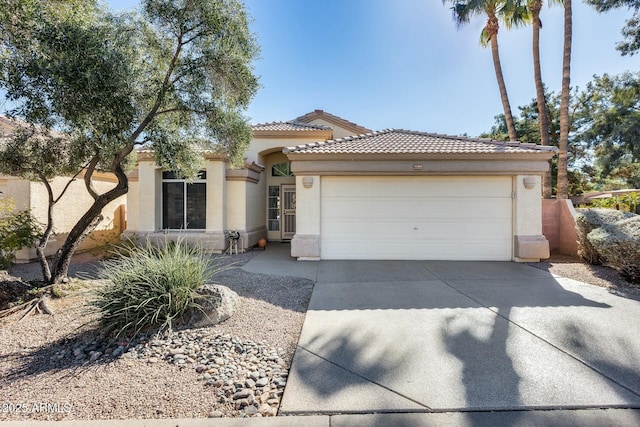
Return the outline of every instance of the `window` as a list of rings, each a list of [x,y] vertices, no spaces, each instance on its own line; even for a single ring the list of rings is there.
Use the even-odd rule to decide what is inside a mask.
[[[280,186],[268,186],[268,231],[279,231],[280,229],[279,223],[280,213]]]
[[[195,229],[202,230],[206,228],[206,171],[200,171],[196,180],[190,183],[183,179],[179,179],[174,172],[168,171],[162,173],[163,182],[162,183],[162,229]]]
[[[274,164],[271,169],[271,174],[272,176],[281,177],[290,177],[294,176],[290,168],[291,165],[290,162],[284,162],[286,163],[282,163]]]

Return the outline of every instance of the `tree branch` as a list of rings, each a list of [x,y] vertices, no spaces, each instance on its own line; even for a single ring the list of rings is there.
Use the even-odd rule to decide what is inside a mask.
[[[151,122],[155,116],[163,101],[170,84],[170,80],[182,51],[183,46],[182,41],[183,34],[179,34],[175,51],[165,75],[163,82],[155,102],[152,108],[131,136],[129,141],[135,141]],[[116,157],[121,161],[131,152],[134,144],[130,143],[120,151]]]
[[[68,181],[63,189],[56,199],[54,200],[54,204],[58,202],[66,192],[70,186],[87,166],[85,166],[79,170],[76,174],[72,176],[72,178]]]
[[[95,201],[99,196],[93,187],[92,178],[94,172],[96,167],[99,160],[99,156],[94,156],[87,167],[84,177],[85,186],[88,192]]]

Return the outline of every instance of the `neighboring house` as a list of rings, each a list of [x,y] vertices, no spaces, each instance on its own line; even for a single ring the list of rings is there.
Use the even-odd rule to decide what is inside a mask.
[[[541,177],[556,149],[552,147],[441,135],[392,129],[375,132],[320,110],[290,121],[253,125],[254,138],[246,154],[245,167],[238,169],[229,169],[225,156],[205,155],[206,163],[199,180],[189,184],[154,164],[152,152],[139,152],[138,166],[130,179],[128,233],[162,239],[182,235],[214,252],[224,251],[227,247],[226,232],[238,230],[245,248],[255,245],[261,236],[273,241],[291,241],[291,255],[303,260],[343,259],[535,260],[549,256],[549,243],[542,234]]]
[[[71,229],[94,201],[86,190],[82,173],[69,187],[62,198],[55,206],[53,212],[54,235],[49,241],[46,251],[47,255],[53,255],[63,243]],[[48,194],[44,185],[38,181],[31,181],[17,177],[0,174],[0,196],[13,198],[17,210],[30,210],[36,219],[44,225],[47,221]],[[94,232],[83,241],[77,251],[87,250],[104,244],[110,240],[116,240],[125,228],[124,224],[126,196],[122,196],[109,204],[103,211],[103,218]],[[96,190],[101,193],[107,191],[115,186],[115,176],[103,173],[95,173],[94,178],[94,185]],[[0,115],[0,138],[10,136],[21,123]],[[26,262],[36,259],[36,253],[34,248],[20,250],[16,254],[16,262]],[[55,196],[57,197],[71,177],[55,177],[50,181]]]
[[[574,206],[587,205],[591,205],[596,200],[613,198],[614,197],[622,197],[631,193],[635,193],[640,195],[640,189],[621,189],[619,190],[599,191],[589,192],[582,195],[576,196],[571,198]]]

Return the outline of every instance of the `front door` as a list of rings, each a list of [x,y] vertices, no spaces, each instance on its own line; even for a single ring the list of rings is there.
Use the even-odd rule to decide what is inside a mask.
[[[296,185],[284,184],[281,187],[281,196],[282,204],[281,202],[282,236],[283,241],[292,239],[295,233],[296,209]]]

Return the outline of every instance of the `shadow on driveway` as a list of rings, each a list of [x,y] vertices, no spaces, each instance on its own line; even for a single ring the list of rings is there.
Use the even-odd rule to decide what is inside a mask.
[[[606,359],[612,366],[597,368],[605,362],[582,357],[565,342],[554,337],[562,326],[558,320],[564,317],[576,320],[578,328],[565,334],[579,337],[593,319],[610,319],[598,336],[580,339],[583,345],[593,347],[595,342],[638,337],[640,333],[638,322],[629,329],[620,311],[640,313],[640,303],[633,301],[620,310],[618,298],[606,293],[593,295],[583,292],[586,288],[569,288],[548,273],[525,265],[508,262],[378,262],[322,261],[281,407],[283,414],[316,413],[490,411],[569,408],[640,407],[640,389],[626,386],[618,377],[634,376],[640,379],[640,367],[630,360],[640,359],[640,348],[633,346],[619,359]],[[400,270],[402,279],[391,279]],[[395,266],[386,272],[384,264]]]

